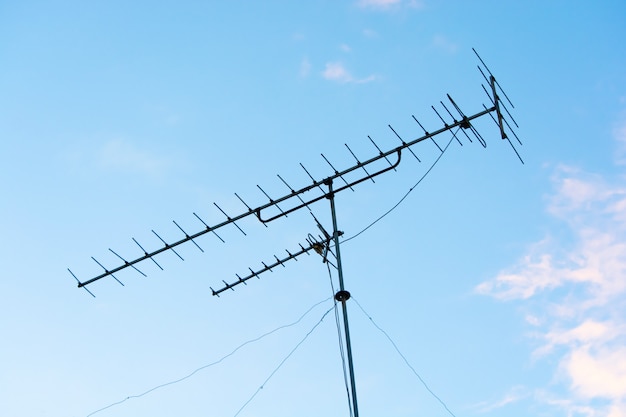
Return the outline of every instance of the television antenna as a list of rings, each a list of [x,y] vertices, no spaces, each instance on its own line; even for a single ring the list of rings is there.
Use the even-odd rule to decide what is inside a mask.
[[[300,165],[312,182],[300,189],[294,189],[278,174],[280,181],[289,188],[289,193],[277,198],[270,197],[261,187],[257,187],[269,201],[254,208],[249,205],[236,193],[234,194],[247,209],[232,217],[214,202],[215,206],[227,219],[211,226],[195,213],[195,217],[202,223],[203,228],[189,235],[176,221],[172,221],[185,236],[177,240],[168,242],[153,230],[152,232],[164,246],[148,252],[135,238],[131,238],[142,252],[141,256],[128,260],[109,248],[110,252],[122,261],[110,270],[92,256],[92,260],[105,271],[83,282],[68,268],[69,273],[76,279],[79,288],[85,289],[90,295],[95,296],[87,287],[93,283],[109,276],[120,284],[125,285],[114,275],[130,267],[143,276],[147,275],[136,266],[144,261],[151,260],[159,269],[164,270],[155,258],[159,254],[170,251],[183,260],[175,248],[188,242],[193,243],[200,251],[205,252],[196,241],[200,236],[211,233],[224,243],[217,230],[233,224],[244,236],[246,232],[236,223],[248,217],[254,217],[266,226],[273,221],[305,208],[310,211],[321,234],[307,236],[305,245],[299,244],[299,249],[293,252],[286,250],[287,255],[280,258],[274,254],[274,260],[268,263],[262,262],[263,268],[256,270],[249,268],[249,273],[242,277],[236,274],[237,280],[229,283],[223,280],[223,286],[217,289],[211,288],[212,295],[219,297],[223,292],[234,289],[249,280],[302,255],[314,251],[321,255],[324,263],[330,263],[337,271],[339,289],[334,295],[335,301],[342,304],[343,338],[347,355],[350,381],[349,402],[354,417],[358,417],[358,405],[346,302],[351,298],[345,287],[340,250],[340,238],[344,233],[338,229],[335,201],[336,194],[367,181],[374,181],[375,177],[396,169],[402,161],[402,153],[406,150],[421,163],[412,148],[416,145],[430,139],[443,155],[444,151],[434,138],[450,131],[453,139],[462,144],[457,134],[461,132],[466,139],[473,143],[472,137],[485,148],[487,142],[471,122],[489,114],[497,127],[502,140],[507,140],[520,162],[524,163],[509,134],[522,145],[512,126],[519,127],[502,99],[500,92],[510,107],[514,106],[476,50],[472,48],[480,63],[477,67],[486,83],[481,85],[489,100],[487,105],[483,104],[483,109],[473,114],[464,113],[451,96],[447,94],[448,106],[440,100],[440,111],[434,106],[430,106],[444,126],[430,132],[413,116],[414,120],[423,131],[423,135],[407,142],[389,125],[390,130],[402,143],[394,148],[384,151],[368,136],[378,154],[362,162],[347,144],[344,145],[357,163],[339,172],[324,154],[320,154],[334,173],[321,180],[316,180],[304,166]],[[332,233],[327,232],[314,215],[311,206],[322,200],[329,200],[332,223]],[[333,257],[335,264],[329,259],[329,254]]]

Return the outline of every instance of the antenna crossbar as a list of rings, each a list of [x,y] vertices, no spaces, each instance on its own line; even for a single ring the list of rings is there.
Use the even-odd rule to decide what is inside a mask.
[[[489,107],[483,105],[483,110],[471,115],[464,114],[448,94],[448,98],[461,117],[458,121],[442,103],[448,114],[453,117],[453,122],[447,122],[437,113],[445,126],[430,133],[418,122],[424,131],[424,135],[409,141],[401,140],[401,145],[384,152],[374,143],[379,154],[361,162],[348,147],[348,149],[357,162],[353,165],[339,172],[332,166],[334,173],[320,181],[316,179],[303,167],[313,183],[299,189],[294,189],[288,185],[290,192],[282,197],[272,199],[259,187],[270,201],[253,209],[236,195],[245,205],[247,210],[235,216],[230,216],[214,203],[217,208],[226,216],[226,220],[210,226],[197,216],[205,228],[190,235],[174,222],[183,233],[184,237],[176,241],[169,243],[154,232],[164,245],[160,248],[148,252],[133,239],[145,254],[129,261],[114,252],[123,262],[110,270],[103,266],[104,272],[86,281],[77,280],[79,289],[108,276],[115,278],[114,274],[129,267],[144,275],[135,265],[149,258],[162,269],[156,261],[155,256],[167,251],[173,251],[178,257],[183,258],[175,251],[176,247],[190,241],[202,251],[194,240],[199,237],[208,233],[213,233],[223,242],[216,230],[231,224],[235,226],[245,235],[237,222],[253,215],[266,226],[268,223],[305,207],[310,209],[310,205],[323,199],[330,199],[335,194],[356,185],[389,171],[397,168],[401,161],[402,151],[408,149],[419,160],[410,147],[430,138],[436,144],[434,137],[457,128],[468,129],[478,137],[482,145],[487,145],[470,122],[485,115],[489,114],[499,127],[501,137],[508,140],[512,147],[504,127],[517,137],[501,111],[503,107],[498,93],[498,89],[506,96],[489,70],[485,67],[489,75],[488,82],[491,91],[488,94],[491,102]],[[367,170],[369,166],[384,159],[389,165],[376,171]],[[361,169],[364,175],[346,181],[346,176]],[[339,178],[344,184],[334,189],[324,189],[329,185]],[[282,208],[279,204],[293,201],[294,197],[298,199],[293,206]],[[278,209],[278,214],[264,216],[265,211],[271,208]],[[304,197],[306,193],[316,189],[318,190],[315,196]],[[396,160],[392,160],[394,153]],[[283,183],[287,183],[279,176]],[[293,259],[289,257],[284,260]],[[328,160],[322,155],[329,164]]]
[[[291,253],[287,251],[288,256],[280,259],[275,256],[276,261],[268,265],[268,264],[263,263],[264,267],[258,270],[254,271],[250,268],[250,273],[244,277],[239,277],[237,274],[238,280],[231,283],[224,282],[225,286],[217,290],[211,289],[213,296],[219,296],[219,294],[227,290],[233,290],[234,287],[240,284],[245,284],[248,280],[258,276],[263,273],[269,271],[278,266],[283,266],[284,262],[294,259],[312,250],[316,251],[321,255],[326,247],[330,244],[332,237],[328,237],[324,240],[318,240],[310,239],[308,240],[309,244],[306,248],[300,245],[301,250]]]
[[[397,161],[388,167],[372,174],[369,174],[335,189],[333,192],[337,193],[360,183],[371,179],[381,174],[394,169],[401,163],[401,151],[423,141],[455,128],[468,126],[470,121],[497,110],[495,106],[493,106],[473,115],[466,117],[431,133],[427,133],[421,137],[405,143],[391,150],[382,153],[368,160],[359,163],[349,168],[328,177],[323,180],[310,185],[290,194],[278,199],[273,200],[274,203],[283,202],[313,189],[317,187],[321,184],[330,184],[334,179],[340,178],[354,171],[365,167],[384,158],[386,159],[393,154],[397,154]],[[254,209],[254,211],[260,221],[264,223],[270,222],[318,201],[329,197],[329,193],[327,191],[322,195],[311,199],[290,209],[282,211],[280,214],[265,219],[261,217],[261,211],[276,204],[270,204]]]

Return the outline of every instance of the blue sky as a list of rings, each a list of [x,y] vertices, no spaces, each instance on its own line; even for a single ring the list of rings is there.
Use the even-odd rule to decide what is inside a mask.
[[[488,144],[452,142],[442,157],[430,141],[413,147],[422,162],[405,153],[398,169],[336,196],[338,223],[346,239],[356,235],[412,191],[392,213],[341,247],[346,287],[354,296],[348,303],[360,415],[450,416],[435,394],[455,416],[517,416],[626,417],[626,57],[626,6],[623,2],[529,1],[364,0],[291,2],[99,2],[43,1],[0,2],[0,179],[4,196],[0,209],[2,279],[0,283],[0,414],[15,416],[292,416],[349,416],[328,267],[316,256],[303,256],[217,298],[210,295],[213,289],[296,249],[318,228],[308,212],[300,211],[265,227],[251,217],[227,228],[198,239],[204,254],[191,243],[178,248],[184,262],[169,252],[156,257],[164,272],[148,261],[138,266],[148,277],[131,270],[117,274],[124,287],[108,277],[88,287],[97,298],[78,288],[67,267],[83,281],[102,272],[91,256],[110,268],[119,264],[109,247],[127,259],[142,256],[132,237],[149,250],[162,246],[152,229],[169,242],[182,238],[172,219],[190,233],[203,229],[193,212],[212,225],[226,219],[213,203],[232,216],[246,211],[235,192],[254,208],[268,201],[256,185],[275,198],[290,192],[276,174],[296,189],[310,184],[300,162],[319,180],[333,173],[320,154],[341,170],[355,163],[344,143],[362,160],[378,154],[367,135],[385,150],[400,144],[389,124],[407,141],[421,135],[412,114],[431,132],[442,125],[431,109],[449,93],[467,114],[477,113],[487,101],[473,48],[479,52],[513,102],[523,165],[487,116],[474,123]],[[327,230],[332,228],[328,203],[320,201],[311,208]],[[442,134],[438,141],[443,146],[452,138]]]

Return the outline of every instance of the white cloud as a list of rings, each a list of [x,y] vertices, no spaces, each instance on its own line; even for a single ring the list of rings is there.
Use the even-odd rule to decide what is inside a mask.
[[[610,322],[599,322],[592,319],[587,319],[578,326],[569,330],[562,332],[552,332],[547,334],[546,338],[551,341],[551,343],[555,345],[559,344],[563,345],[580,344],[587,345],[601,341],[607,341],[617,336],[613,331],[614,329]]]
[[[481,283],[476,287],[476,291],[480,294],[491,295],[501,300],[524,299],[530,298],[538,292],[544,289],[554,288],[561,285],[562,281],[562,274],[554,274],[555,270],[552,259],[552,255],[541,252],[537,254],[540,249],[535,249],[523,258],[516,270],[509,272],[503,272],[494,280]],[[534,246],[541,249],[544,246],[545,242],[540,242]]]
[[[580,405],[573,401],[566,399],[552,397],[549,393],[541,392],[538,396],[542,402],[565,411],[568,417],[608,417],[605,410],[598,410],[593,406]]]
[[[476,292],[502,300],[525,300],[522,305],[527,323],[536,329],[540,343],[533,353],[534,359],[559,365],[553,369],[554,379],[542,395],[535,394],[536,401],[559,408],[568,416],[611,417],[626,416],[626,185],[622,176],[613,180],[566,166],[559,166],[552,177],[554,192],[548,199],[547,211],[560,225],[551,235],[532,245],[516,265],[476,287]]]
[[[365,83],[373,81],[377,78],[373,75],[363,78],[355,78],[345,67],[342,63],[336,62],[330,62],[326,64],[325,69],[322,73],[323,78],[328,79],[326,80],[342,83]]]
[[[626,280],[621,278],[626,275],[626,216],[623,210],[626,205],[626,184],[609,184],[597,175],[588,174],[570,167],[560,166],[553,178],[556,190],[549,200],[548,212],[566,225],[573,238],[572,242],[562,242],[554,237],[549,237],[531,246],[528,253],[519,261],[517,266],[501,273],[493,280],[482,283],[475,289],[482,294],[488,294],[503,300],[518,299],[526,299],[535,296],[538,292],[568,285],[583,284],[592,296],[580,307],[606,303],[607,299],[626,290]]]
[[[622,184],[613,185],[606,183],[602,177],[596,174],[591,174],[566,166],[559,166],[552,178],[556,188],[556,193],[551,197],[548,209],[551,214],[571,224],[579,221],[580,216],[586,216],[590,210],[601,210],[607,217],[621,214],[615,209],[626,200],[626,186]],[[621,225],[626,227],[626,221],[620,221]],[[608,218],[611,222],[619,219]],[[594,221],[603,220],[602,216]]]
[[[601,398],[622,401],[626,400],[626,347],[605,347],[594,351],[591,347],[585,346],[574,350],[562,361],[561,366],[570,378],[572,390],[580,397],[587,399]]]
[[[326,64],[325,70],[323,72],[323,77],[328,80],[336,81],[341,82],[350,82],[353,78],[352,76],[343,65],[343,64],[335,62],[331,62]]]

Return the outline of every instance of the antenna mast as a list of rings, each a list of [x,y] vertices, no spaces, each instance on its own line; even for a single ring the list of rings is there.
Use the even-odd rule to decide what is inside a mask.
[[[469,142],[473,142],[470,135],[486,148],[486,141],[471,122],[488,114],[496,125],[502,140],[507,140],[521,162],[523,161],[510,138],[509,133],[522,145],[511,125],[518,126],[500,96],[501,92],[511,108],[515,108],[478,53],[473,49],[481,64],[478,68],[486,83],[481,85],[488,98],[490,105],[483,105],[483,110],[470,115],[463,112],[448,93],[447,98],[456,115],[440,100],[441,113],[434,106],[430,106],[444,125],[430,133],[413,115],[414,120],[423,131],[423,135],[407,142],[389,125],[390,129],[401,142],[397,147],[384,151],[368,136],[379,153],[361,162],[346,143],[346,147],[357,163],[339,172],[322,153],[321,156],[335,173],[321,180],[315,179],[304,166],[300,165],[312,182],[299,189],[293,189],[279,174],[278,177],[290,192],[274,200],[261,187],[256,185],[269,201],[254,208],[250,207],[236,192],[235,195],[247,209],[231,217],[214,202],[215,206],[227,219],[210,226],[194,212],[193,214],[205,227],[190,235],[174,222],[185,236],[178,240],[167,242],[153,230],[154,234],[164,246],[148,252],[138,241],[132,238],[143,254],[129,261],[111,249],[108,250],[123,262],[109,269],[93,257],[91,258],[105,271],[82,282],[72,271],[68,270],[78,283],[78,287],[86,290],[91,296],[96,296],[86,287],[110,275],[120,284],[124,285],[114,274],[130,268],[145,277],[147,275],[136,266],[146,260],[151,260],[159,269],[163,269],[155,259],[157,255],[170,251],[183,259],[174,248],[190,241],[200,250],[204,251],[195,240],[201,236],[212,232],[221,242],[225,242],[215,231],[232,224],[243,234],[247,235],[238,223],[249,217],[254,217],[265,225],[288,214],[304,208],[311,210],[310,205],[324,199],[329,199],[332,219],[332,235],[328,234],[315,218],[317,225],[323,234],[316,237],[309,233],[306,246],[300,244],[300,249],[292,253],[287,250],[287,257],[280,258],[274,255],[275,261],[256,271],[249,269],[251,273],[243,277],[236,274],[237,280],[230,283],[223,281],[224,286],[216,290],[211,287],[212,295],[216,296],[241,284],[247,284],[248,280],[287,262],[313,250],[321,254],[324,262],[328,262],[327,255],[333,245],[339,284],[339,290],[333,297],[342,304],[343,332],[347,354],[350,379],[350,404],[354,417],[358,417],[357,396],[346,303],[351,295],[345,288],[340,250],[340,236],[344,233],[338,230],[335,203],[336,194],[364,182],[397,168],[400,163],[403,151],[408,150],[417,161],[422,162],[411,148],[429,138],[443,155],[444,149],[435,141],[435,137],[450,131],[453,139],[462,144],[457,134],[460,130]],[[343,181],[339,188],[334,186],[336,180]],[[447,121],[440,113],[448,116]],[[265,214],[273,208],[273,213]]]
[[[350,293],[345,290],[340,252],[340,244],[339,239],[340,233],[338,229],[332,180],[327,182],[329,190],[328,194],[330,202],[333,228],[333,237],[335,248],[337,263],[339,290],[335,295],[335,300],[341,302],[344,328],[344,332],[346,347],[351,387],[350,391],[354,417],[358,417],[358,411],[356,385],[355,379],[351,345],[348,321],[348,315],[346,302],[350,297]]]

